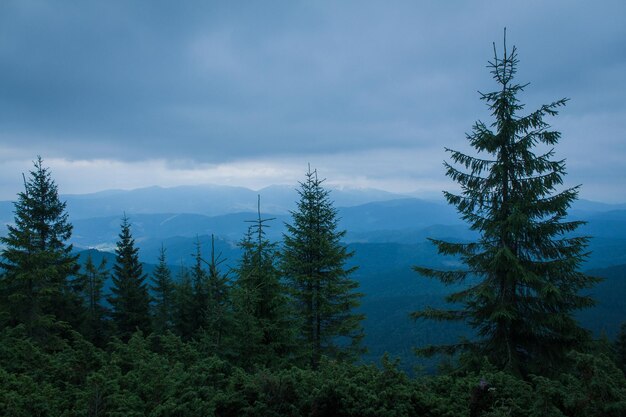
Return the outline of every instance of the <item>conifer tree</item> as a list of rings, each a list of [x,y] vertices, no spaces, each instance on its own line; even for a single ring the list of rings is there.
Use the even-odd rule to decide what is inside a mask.
[[[196,333],[195,321],[194,290],[192,280],[188,270],[181,264],[174,287],[174,300],[175,300],[173,313],[174,329],[176,334],[184,340],[190,340]]]
[[[154,305],[153,306],[153,316],[154,320],[153,327],[155,331],[160,334],[173,329],[173,319],[174,285],[171,275],[171,272],[166,262],[166,251],[162,244],[160,251],[157,266],[154,270],[152,280],[152,288]]]
[[[195,332],[206,328],[207,322],[207,314],[209,298],[208,292],[209,290],[208,278],[207,273],[203,267],[204,261],[202,257],[200,238],[196,236],[196,252],[194,255],[194,263],[191,272],[191,276],[193,284],[193,307],[194,311],[193,318],[193,327]]]
[[[215,256],[215,242],[213,234],[211,237],[211,259],[208,265],[208,300],[206,314],[206,326],[204,334],[205,338],[211,345],[214,352],[221,352],[223,349],[224,339],[228,329],[232,326],[231,307],[229,279],[226,275],[221,273],[219,266],[223,262],[219,254]]]
[[[116,255],[116,262],[113,269],[111,295],[109,301],[112,307],[112,316],[119,336],[124,340],[128,340],[137,329],[145,333],[150,331],[150,316],[149,307],[150,299],[146,281],[146,276],[143,272],[143,268],[138,256],[138,251],[131,233],[129,219],[124,215],[121,225],[121,230],[115,251]]]
[[[492,363],[513,373],[548,372],[564,358],[565,353],[586,336],[573,317],[573,312],[594,304],[589,297],[580,295],[578,291],[592,285],[596,280],[578,271],[585,257],[587,238],[573,235],[582,222],[566,220],[567,210],[578,194],[578,187],[562,188],[565,165],[563,160],[555,160],[553,148],[561,137],[560,132],[551,130],[544,117],[557,115],[557,108],[565,106],[567,99],[562,99],[546,105],[527,115],[518,115],[524,108],[517,96],[527,87],[514,82],[518,61],[516,47],[507,52],[505,36],[504,53],[500,56],[494,51],[494,60],[489,63],[492,75],[498,86],[496,91],[480,95],[492,113],[494,120],[490,126],[478,121],[467,138],[471,146],[483,157],[467,155],[461,152],[448,149],[452,163],[445,162],[446,174],[460,185],[461,194],[444,193],[447,200],[480,236],[477,241],[466,243],[433,240],[441,254],[459,257],[467,269],[442,271],[421,267],[415,268],[420,274],[463,287],[448,296],[447,301],[459,308],[445,309],[428,308],[413,314],[414,318],[464,321],[475,329],[476,339],[451,346],[429,347],[423,353],[448,352],[468,349],[489,358]]]
[[[301,320],[301,327],[299,332],[300,344],[304,349],[304,354],[309,365],[316,369],[322,356],[345,359],[356,359],[358,354],[362,352],[360,342],[364,335],[361,323],[365,316],[354,311],[360,304],[362,294],[355,292],[359,284],[349,277],[357,268],[345,265],[353,254],[340,242],[347,232],[338,230],[337,212],[329,197],[329,191],[323,188],[323,181],[318,178],[317,171],[311,171],[310,166],[304,182],[300,183],[299,195],[300,199],[297,204],[297,210],[292,212],[292,224],[286,224],[287,232],[284,236],[284,245],[282,253],[281,268],[286,278],[296,305],[296,314]]]
[[[242,252],[238,267],[234,269],[236,278],[233,285],[232,293],[234,326],[231,340],[229,340],[229,353],[235,357],[229,358],[244,368],[251,368],[254,364],[262,361],[258,358],[264,353],[263,344],[263,330],[259,324],[257,306],[260,302],[258,289],[248,271],[252,269],[253,239],[252,231],[250,227],[238,245]]]
[[[279,366],[293,350],[293,329],[290,323],[290,316],[285,289],[281,282],[276,264],[277,256],[276,244],[269,241],[265,233],[266,223],[272,219],[261,219],[259,199],[258,217],[239,244],[243,252],[239,266],[236,270],[237,278],[234,284],[233,294],[236,350],[240,365],[249,368],[254,365]]]
[[[66,210],[66,203],[60,201],[57,186],[51,177],[49,169],[44,167],[42,158],[38,157],[28,179],[24,178],[24,191],[18,194],[18,199],[15,203],[15,225],[8,225],[8,236],[0,238],[0,242],[4,245],[0,262],[0,266],[4,271],[0,284],[10,324],[24,323],[31,334],[40,330],[47,318],[52,317],[75,324],[75,318],[83,316],[79,310],[80,300],[72,286],[71,280],[78,270],[77,256],[72,253],[72,245],[65,243],[71,238],[72,228]]]
[[[102,303],[104,283],[109,276],[109,272],[106,265],[106,258],[103,258],[97,267],[94,263],[91,253],[89,253],[83,267],[84,270],[80,273],[81,286],[83,290],[83,297],[86,307],[86,316],[83,325],[83,333],[85,337],[97,346],[102,347],[106,344],[108,333],[106,318],[108,314],[108,310]]]

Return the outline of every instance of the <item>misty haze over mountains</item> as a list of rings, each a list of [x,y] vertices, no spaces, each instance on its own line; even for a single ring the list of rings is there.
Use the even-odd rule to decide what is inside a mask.
[[[98,217],[121,216],[124,212],[131,214],[181,213],[214,216],[244,212],[256,212],[257,204],[257,196],[261,195],[261,209],[263,213],[286,214],[294,208],[298,196],[294,186],[273,185],[257,191],[242,187],[214,185],[202,185],[200,186],[184,186],[165,188],[156,186],[131,190],[107,190],[94,193],[61,195],[61,199],[67,202],[68,211],[72,220]],[[331,191],[331,197],[336,207],[351,207],[374,202],[388,202],[393,200],[410,199],[427,203],[447,206],[442,196],[430,199],[417,199],[415,195],[394,193],[370,188],[336,188],[328,187]],[[576,215],[590,215],[594,213],[626,209],[626,204],[610,204],[579,199],[569,213]],[[13,205],[12,201],[0,201],[0,220],[3,224],[12,221]],[[398,206],[394,203],[387,203],[387,207]]]
[[[298,196],[294,186],[285,186],[273,185],[257,191],[242,187],[211,185],[201,186],[185,186],[165,188],[157,186],[132,190],[109,190],[90,194],[61,196],[67,201],[69,214],[75,219],[113,215],[119,215],[123,212],[138,214],[159,213],[186,213],[213,216],[242,212],[257,212],[257,196],[261,195],[261,210],[266,213],[287,214],[289,210],[294,209]],[[374,189],[343,188],[332,190],[332,197],[336,206],[353,206],[375,201],[381,201],[411,197],[410,195],[396,194]]]
[[[263,216],[275,218],[267,232],[271,239],[279,241],[285,229],[284,222],[289,221],[289,211],[294,209],[298,196],[295,188],[287,186],[271,186],[258,191],[241,187],[207,185],[165,188],[153,187],[130,190],[109,190],[90,194],[62,196],[74,227],[72,242],[79,248],[97,248],[111,250],[117,238],[121,216],[125,213],[130,217],[133,234],[140,247],[156,240],[161,241],[171,238],[191,238],[212,234],[233,244],[241,238],[247,227],[245,221],[256,218],[257,196],[261,195],[261,212]],[[426,200],[374,189],[331,189],[331,197],[339,211],[340,228],[347,230],[346,242],[411,244],[424,241],[429,237],[467,239],[476,235],[469,231],[456,212],[442,197],[438,200]],[[582,229],[582,233],[592,236],[601,246],[609,243],[620,244],[626,237],[626,204],[607,204],[579,199],[569,211],[571,218],[589,221]],[[0,204],[0,220],[4,234],[5,225],[13,222],[13,202],[3,200]],[[154,254],[144,254],[143,258],[148,262],[154,262]]]

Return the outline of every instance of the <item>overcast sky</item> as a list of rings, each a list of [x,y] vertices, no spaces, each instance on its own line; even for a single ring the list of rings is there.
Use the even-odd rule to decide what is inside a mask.
[[[492,121],[476,90],[486,92],[496,88],[485,66],[493,55],[492,41],[501,48],[503,28],[507,27],[508,45],[517,45],[520,60],[518,82],[530,84],[521,98],[528,111],[565,96],[572,99],[559,116],[548,121],[563,134],[555,157],[567,159],[567,185],[583,184],[580,197],[607,202],[626,202],[626,11],[625,1],[340,1],[61,1],[1,0],[0,5],[0,199],[13,199],[21,187],[21,172],[28,171],[39,154],[50,167],[62,193],[83,193],[105,189],[209,183],[261,187],[272,184],[294,184],[303,177],[308,162],[334,185],[378,188],[399,192],[416,192],[426,196],[455,186],[443,173],[444,147],[467,150],[465,135],[476,120]]]

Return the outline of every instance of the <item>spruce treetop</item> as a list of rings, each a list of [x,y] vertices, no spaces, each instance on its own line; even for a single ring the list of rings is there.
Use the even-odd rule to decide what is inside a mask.
[[[72,245],[65,242],[70,239],[73,227],[69,221],[65,203],[60,200],[58,194],[58,188],[51,176],[49,169],[44,167],[42,158],[38,157],[34,164],[34,170],[30,171],[30,176],[28,180],[24,177],[24,191],[18,193],[18,199],[15,203],[15,225],[8,225],[8,236],[0,238],[1,242],[5,244],[8,248],[3,251],[3,257],[6,261],[1,264],[4,269],[11,270],[18,260],[19,253],[33,254],[39,252],[51,251],[72,259],[75,264],[76,257],[71,257]],[[77,266],[73,265],[70,269],[75,272]]]

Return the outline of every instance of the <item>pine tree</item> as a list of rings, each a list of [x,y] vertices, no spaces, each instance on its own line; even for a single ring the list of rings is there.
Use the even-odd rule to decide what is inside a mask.
[[[235,333],[237,358],[241,366],[249,368],[254,365],[279,366],[293,350],[293,329],[289,321],[290,317],[285,289],[281,282],[276,264],[277,254],[276,244],[269,241],[265,234],[266,222],[274,219],[261,219],[259,200],[258,217],[239,244],[243,252],[239,266],[236,270],[237,278],[234,284],[233,294]]]
[[[579,187],[556,190],[562,184],[565,171],[564,160],[553,160],[555,146],[561,133],[551,130],[543,117],[556,115],[558,108],[565,105],[566,99],[555,101],[525,116],[517,115],[523,108],[516,97],[527,87],[513,82],[518,63],[516,47],[507,52],[505,37],[503,57],[499,57],[494,49],[494,60],[488,64],[499,90],[480,96],[488,105],[495,120],[490,126],[478,121],[467,138],[472,147],[485,157],[472,156],[448,149],[452,163],[445,162],[446,174],[460,185],[461,194],[444,193],[447,200],[480,236],[476,242],[462,243],[433,240],[440,254],[456,256],[468,267],[464,270],[441,271],[420,267],[415,268],[420,274],[437,279],[446,284],[464,284],[464,288],[449,295],[447,301],[456,305],[458,309],[442,309],[428,308],[413,314],[414,318],[464,321],[475,330],[476,340],[455,345],[426,348],[423,353],[450,352],[467,349],[488,357],[491,362],[514,373],[547,372],[564,358],[565,352],[575,346],[586,335],[573,318],[573,312],[594,304],[589,297],[579,295],[579,290],[590,287],[596,280],[579,272],[588,239],[573,234],[582,222],[566,220],[567,209],[577,197]]]
[[[171,272],[166,262],[166,251],[162,244],[157,265],[153,273],[152,281],[153,283],[152,288],[154,305],[153,308],[153,316],[154,320],[153,327],[156,333],[162,334],[169,330],[173,330],[173,315],[174,293],[174,284],[171,276]]]
[[[8,225],[8,236],[0,238],[0,242],[4,245],[0,266],[4,271],[0,284],[8,313],[10,324],[24,323],[31,334],[41,329],[46,318],[52,317],[75,324],[75,318],[82,316],[78,310],[80,303],[78,296],[73,290],[71,279],[78,270],[77,256],[72,254],[73,246],[66,243],[71,237],[72,229],[66,210],[66,203],[60,201],[57,186],[51,177],[49,169],[44,167],[42,158],[38,157],[27,181],[24,177],[25,191],[18,193],[18,199],[15,203],[15,225]]]
[[[364,335],[361,323],[365,316],[354,312],[359,305],[362,294],[355,292],[359,284],[349,277],[357,268],[345,265],[353,254],[340,242],[347,232],[338,230],[337,212],[329,198],[329,191],[323,188],[323,180],[318,179],[317,171],[311,171],[309,166],[305,181],[300,183],[298,209],[292,212],[292,224],[286,224],[287,232],[284,236],[284,247],[282,253],[281,269],[286,278],[296,304],[296,314],[302,321],[300,332],[301,345],[308,363],[314,368],[318,366],[322,356],[345,359],[356,359],[358,354],[362,352],[360,343]]]
[[[108,335],[108,326],[106,322],[106,318],[109,312],[107,308],[102,303],[104,283],[109,276],[109,272],[106,265],[106,258],[103,258],[97,267],[94,263],[91,253],[89,253],[86,260],[80,275],[81,284],[80,285],[83,290],[83,297],[86,308],[86,316],[83,325],[83,333],[85,337],[97,346],[102,347],[105,345]]]
[[[109,300],[112,307],[112,316],[119,336],[124,340],[128,340],[137,329],[149,333],[150,327],[150,320],[149,307],[150,299],[146,282],[146,276],[143,272],[143,267],[138,257],[138,251],[131,233],[129,219],[124,215],[121,225],[121,230],[116,247],[116,262],[113,269],[111,296]]]

